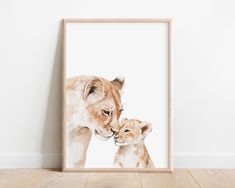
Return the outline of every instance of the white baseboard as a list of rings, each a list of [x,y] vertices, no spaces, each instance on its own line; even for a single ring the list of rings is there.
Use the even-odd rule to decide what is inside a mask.
[[[229,169],[235,169],[235,153],[175,153],[174,156],[174,165],[173,163],[174,168],[206,168]],[[61,168],[62,160],[61,161],[62,155],[59,153],[47,153],[43,154],[33,153],[11,153],[7,154],[0,154],[0,169],[33,168]]]
[[[0,154],[0,169],[6,169],[29,168],[61,168],[62,164],[62,156],[61,154],[51,153],[40,154],[36,153],[11,153],[7,154]]]
[[[207,168],[226,169],[235,169],[235,153],[175,153],[174,156],[174,168]]]

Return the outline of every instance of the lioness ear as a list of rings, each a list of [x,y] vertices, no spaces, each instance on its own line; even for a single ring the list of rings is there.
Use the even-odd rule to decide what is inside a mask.
[[[143,139],[144,138],[145,138],[149,132],[150,133],[152,130],[152,126],[150,122],[146,122],[144,121],[139,124],[139,125],[142,132]]]
[[[124,84],[125,79],[124,78],[124,77],[119,76],[121,77],[117,77],[112,81],[110,82],[115,86],[116,86],[118,90],[121,90]]]
[[[100,79],[96,78],[91,80],[86,84],[86,85],[84,89],[84,93],[83,94],[84,100],[88,101],[90,103],[94,103],[99,101],[102,100],[105,95],[104,90],[103,82]]]

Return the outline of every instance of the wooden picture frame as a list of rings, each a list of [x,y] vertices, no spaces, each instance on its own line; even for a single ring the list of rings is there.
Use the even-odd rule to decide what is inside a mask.
[[[62,19],[62,58],[63,62],[62,69],[62,171],[65,172],[173,172],[173,161],[172,156],[173,146],[172,141],[173,143],[172,132],[172,35],[172,19],[166,18],[112,18],[88,19],[82,18],[84,19]],[[110,24],[108,23],[116,24],[120,23],[137,24],[167,24],[167,54],[168,84],[167,88],[168,90],[167,99],[168,103],[167,107],[168,117],[168,159],[167,164],[168,164],[167,168],[67,168],[65,162],[66,164],[66,157],[65,153],[66,149],[66,139],[65,141],[66,136],[65,132],[66,118],[65,110],[66,104],[66,94],[65,96],[66,88],[66,55],[67,57],[66,48],[66,43],[67,37],[66,32],[66,28],[68,24],[76,24],[78,23],[80,24],[85,23],[94,24],[105,23]]]

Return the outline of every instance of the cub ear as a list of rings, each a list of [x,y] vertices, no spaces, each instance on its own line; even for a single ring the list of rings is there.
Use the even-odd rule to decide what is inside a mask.
[[[112,81],[110,82],[115,86],[116,86],[118,90],[121,90],[122,89],[124,84],[125,78],[121,76],[118,77],[117,77]]]
[[[127,118],[123,118],[121,121],[121,125],[122,125],[127,121],[129,120]]]
[[[97,102],[103,99],[105,95],[104,90],[103,82],[99,79],[97,78],[90,80],[86,85],[84,89],[84,93],[83,94],[84,100],[85,100],[92,104]]]
[[[142,132],[143,139],[144,138],[145,138],[149,132],[150,133],[152,130],[152,124],[149,122],[144,121],[139,124],[139,125]]]

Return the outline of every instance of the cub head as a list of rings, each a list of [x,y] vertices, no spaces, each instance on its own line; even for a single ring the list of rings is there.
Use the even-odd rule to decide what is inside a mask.
[[[116,133],[114,139],[116,145],[119,146],[128,145],[137,144],[141,141],[144,140],[148,133],[151,132],[152,128],[151,123],[134,119],[128,119],[124,118],[121,122],[121,124],[119,132]]]
[[[89,119],[92,125],[92,130],[97,137],[102,140],[106,140],[113,136],[115,132],[119,130],[119,118],[123,109],[122,110],[121,97],[121,90],[123,86],[124,82],[124,78],[116,78],[111,81],[101,78],[95,77],[89,81],[86,85],[84,89],[83,96],[86,103]]]

